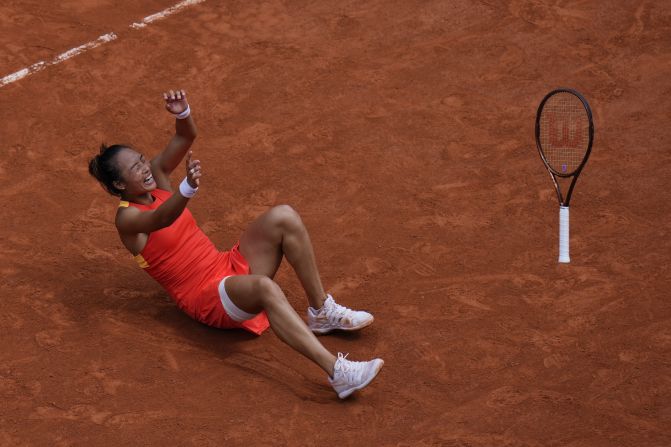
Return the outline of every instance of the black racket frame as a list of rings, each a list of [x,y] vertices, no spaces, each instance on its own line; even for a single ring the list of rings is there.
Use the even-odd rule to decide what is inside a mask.
[[[573,89],[567,88],[558,88],[548,93],[541,102],[537,110],[535,125],[535,134],[537,149],[542,160],[549,172],[556,190],[559,203],[562,206],[569,206],[569,204],[576,181],[587,161],[591,152],[594,136],[594,127],[591,109],[587,101],[580,93]],[[589,138],[588,147],[581,163],[576,170],[569,174],[563,174],[555,170],[551,167],[544,154],[540,142],[540,121],[541,113],[545,104],[551,97],[558,93],[569,93],[577,97],[582,103],[586,111],[589,122]],[[564,178],[573,177],[565,201],[563,198],[560,187],[557,181],[556,177],[560,177]]]

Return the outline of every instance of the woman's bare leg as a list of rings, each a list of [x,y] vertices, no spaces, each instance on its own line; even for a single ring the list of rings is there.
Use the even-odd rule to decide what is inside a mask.
[[[240,239],[240,251],[247,260],[250,266],[251,273],[266,276],[272,279],[277,271],[284,255],[295,271],[307,295],[309,303],[314,309],[322,308],[325,297],[325,292],[319,274],[312,245],[307,230],[297,212],[287,205],[280,205],[272,208],[251,223]]]
[[[262,310],[266,311],[272,328],[278,337],[294,349],[321,367],[329,376],[333,376],[336,357],[325,348],[308,328],[289,303],[281,289],[272,279],[265,275],[251,274],[253,275],[231,276],[226,279],[225,286],[227,294],[236,306],[247,313],[256,314]]]

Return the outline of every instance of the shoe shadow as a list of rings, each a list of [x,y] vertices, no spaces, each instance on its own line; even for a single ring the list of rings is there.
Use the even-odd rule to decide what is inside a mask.
[[[336,338],[342,340],[359,340],[362,336],[362,331],[345,331],[335,330],[327,334],[318,335],[318,338],[327,337],[332,338]]]

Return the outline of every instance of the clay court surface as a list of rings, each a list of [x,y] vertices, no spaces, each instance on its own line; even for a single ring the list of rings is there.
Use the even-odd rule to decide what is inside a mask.
[[[4,204],[0,224],[0,442],[1,446],[274,445],[525,446],[667,446],[671,444],[670,170],[671,4],[660,1],[492,1],[242,2],[207,0],[136,31],[128,25],[174,4],[177,0],[5,2],[0,7],[0,77],[114,31],[116,40],[0,88],[0,196]],[[320,337],[329,350],[349,352],[352,359],[385,358],[385,367],[372,385],[346,401],[339,401],[320,369],[289,349],[270,331],[260,337],[205,327],[185,316],[122,247],[112,223],[117,201],[104,193],[85,170],[101,141],[129,143],[150,155],[162,149],[174,131],[160,94],[171,87],[186,89],[200,134],[193,148],[205,171],[200,194],[188,205],[203,229],[221,250],[230,248],[250,221],[273,204],[289,203],[300,212],[311,234],[325,285],[341,303],[373,311],[377,322],[357,335]],[[595,147],[571,201],[571,265],[557,264],[558,206],[549,176],[537,154],[532,133],[536,108],[545,93],[558,86],[575,87],[587,97],[595,113]],[[297,279],[285,264],[276,278],[302,316],[307,304]]]

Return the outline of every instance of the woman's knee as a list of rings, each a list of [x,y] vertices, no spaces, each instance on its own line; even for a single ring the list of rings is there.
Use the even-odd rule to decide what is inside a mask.
[[[264,308],[268,307],[270,305],[276,304],[287,300],[278,284],[270,278],[259,274],[254,281],[254,293],[260,298]]]
[[[276,205],[269,211],[275,224],[286,230],[295,230],[304,228],[302,220],[299,214],[289,205]]]

